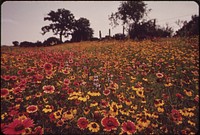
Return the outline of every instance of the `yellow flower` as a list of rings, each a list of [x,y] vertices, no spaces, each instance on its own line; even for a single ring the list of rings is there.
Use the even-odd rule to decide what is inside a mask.
[[[75,95],[76,96],[70,96],[69,95],[68,100],[72,100],[80,98],[79,97]]]
[[[174,84],[170,83],[167,83],[163,85],[166,87],[170,87]]]
[[[144,91],[142,90],[137,90],[136,93],[139,97],[144,98],[145,96],[144,95]]]
[[[93,107],[98,105],[98,102],[94,101],[91,103],[90,102],[90,107]]]
[[[26,135],[31,134],[32,130],[31,128],[27,128],[26,127],[25,132],[22,133],[22,135]]]
[[[57,119],[61,118],[62,112],[62,110],[63,109],[59,110],[53,113],[55,118],[56,119]]]
[[[45,113],[52,112],[52,107],[49,105],[45,105],[45,109],[44,107],[42,111]]]
[[[119,87],[117,83],[114,83],[114,87],[116,91]]]
[[[5,113],[1,115],[1,120],[4,120],[7,115],[8,117],[8,115],[5,111]]]
[[[149,126],[150,122],[151,121],[144,118],[139,118],[137,122],[141,127],[147,128]]]
[[[75,76],[70,76],[70,80],[75,80]]]
[[[88,128],[91,132],[98,132],[100,129],[100,125],[99,127],[98,123],[94,122],[90,122],[92,123],[89,123]]]
[[[48,103],[48,102],[47,98],[43,98],[44,103]]]
[[[151,118],[156,119],[158,118],[158,113],[157,115],[154,111],[152,115],[151,113]]]
[[[158,112],[163,113],[164,112],[164,108],[162,107],[158,107],[157,110]]]
[[[131,75],[131,83],[135,82],[136,78],[137,77],[132,77]]]
[[[146,78],[142,78],[143,81],[148,82],[148,79]]]
[[[131,100],[127,99],[125,102],[126,105],[129,106],[132,104]]]
[[[22,120],[26,120],[28,118],[24,115],[20,116],[19,115],[18,119],[24,121]]]
[[[84,96],[81,96],[77,98],[79,99],[77,100],[81,101],[86,102],[88,98]]]
[[[160,99],[155,99],[154,104],[155,107],[160,107],[164,105],[164,101]]]
[[[137,110],[137,105],[132,105],[131,108],[135,110]]]
[[[89,80],[92,81],[93,80],[93,76],[89,76]]]
[[[31,98],[32,96],[26,96],[26,100],[32,99]]]
[[[84,114],[87,115],[90,111],[89,107],[85,107],[87,108],[84,108]]]
[[[188,120],[188,124],[190,124],[192,126],[196,126],[196,124],[190,120]]]
[[[74,117],[72,110],[69,110],[65,112],[62,114],[62,120],[64,121],[73,119]]]
[[[119,112],[123,115],[129,116],[130,115],[129,111],[128,111],[124,109],[120,109]]]
[[[184,92],[187,96],[191,97],[192,95],[192,91],[188,90],[185,89]]]
[[[35,97],[41,97],[42,95],[42,93],[41,92],[37,92],[35,95]]]
[[[91,91],[93,92],[91,92],[90,90],[87,94],[91,96],[100,96],[101,95],[100,92]]]
[[[116,102],[112,102],[110,106],[110,110],[109,113],[114,116],[118,115],[118,109],[119,107]]]

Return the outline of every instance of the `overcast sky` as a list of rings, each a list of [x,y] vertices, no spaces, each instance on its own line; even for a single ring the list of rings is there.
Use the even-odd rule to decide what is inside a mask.
[[[41,27],[49,24],[49,21],[44,21],[44,19],[51,10],[58,11],[56,10],[60,8],[64,8],[71,11],[77,20],[81,17],[87,18],[90,21],[91,27],[94,31],[94,37],[98,37],[99,31],[100,29],[103,37],[108,34],[110,27],[111,31],[111,35],[118,33],[122,33],[122,26],[120,25],[114,29],[109,25],[110,21],[109,22],[108,17],[112,12],[116,12],[120,4],[120,1],[5,1],[1,6],[1,45],[12,45],[12,41],[20,41],[18,42],[27,41],[35,42],[38,40],[43,42],[46,39],[51,36],[55,36],[51,32],[47,33],[43,36],[41,33]],[[144,1],[147,5],[148,8],[152,9],[148,16],[148,19],[152,19],[157,18],[157,24],[161,26],[166,26],[166,22],[176,31],[179,27],[175,23],[178,19],[183,20],[187,20],[187,21],[191,20],[191,16],[195,14],[199,15],[199,8],[197,3],[192,1]]]

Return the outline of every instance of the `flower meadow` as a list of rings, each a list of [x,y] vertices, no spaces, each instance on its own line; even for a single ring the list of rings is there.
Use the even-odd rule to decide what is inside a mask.
[[[185,135],[198,133],[199,127],[199,41],[197,37],[191,38],[178,38],[156,39],[155,41],[147,40],[138,42],[134,41],[117,41],[85,42],[65,44],[49,47],[34,48],[6,47],[1,47],[1,131],[5,134],[181,134]]]

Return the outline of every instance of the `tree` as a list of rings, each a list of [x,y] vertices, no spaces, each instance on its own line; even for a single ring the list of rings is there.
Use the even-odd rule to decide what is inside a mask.
[[[51,37],[49,38],[43,42],[44,47],[45,46],[49,46],[59,44],[62,42],[57,38],[55,37]]]
[[[45,21],[47,20],[52,22],[52,23],[48,25],[41,28],[43,32],[42,35],[43,33],[43,35],[51,30],[53,31],[54,35],[59,35],[61,43],[62,41],[62,36],[67,37],[72,33],[75,19],[74,20],[74,16],[69,10],[63,9],[59,9],[55,12],[56,11],[51,11],[49,12],[47,17],[44,18],[44,22]]]
[[[94,29],[90,28],[90,23],[88,19],[84,18],[81,18],[75,21],[75,25],[73,26],[75,26],[74,31],[72,34],[72,38],[71,41],[75,42],[79,41],[83,41],[90,40],[92,38],[93,34],[93,30]]]
[[[18,41],[14,41],[12,42],[15,47],[18,46],[19,46],[19,42]]]
[[[125,1],[121,2],[121,4],[118,9],[118,12],[114,13],[113,12],[109,18],[110,22],[111,20],[111,25],[115,25],[114,26],[118,25],[118,20],[122,20],[123,21],[123,25],[126,24],[129,26],[131,24],[138,24],[139,22],[151,9],[147,9],[146,4],[144,2],[140,1]]]
[[[109,19],[111,21],[111,25],[115,27],[115,26],[119,25],[118,21],[121,20],[123,23],[123,25],[126,25],[126,28],[129,32],[130,38],[134,39],[135,38],[141,38],[145,37],[144,32],[140,32],[143,31],[141,30],[148,31],[148,25],[152,22],[146,21],[145,21],[144,17],[147,16],[148,12],[152,9],[147,9],[147,8],[146,4],[142,1],[124,1],[123,3],[122,1],[119,7],[117,12],[116,13],[112,13]],[[146,27],[143,27],[144,26]]]
[[[199,16],[195,15],[194,15],[190,18],[192,19],[188,22],[186,21],[182,21],[185,22],[181,24],[184,25],[177,31],[176,32],[175,36],[190,36],[199,35]],[[177,23],[178,25],[178,22]]]

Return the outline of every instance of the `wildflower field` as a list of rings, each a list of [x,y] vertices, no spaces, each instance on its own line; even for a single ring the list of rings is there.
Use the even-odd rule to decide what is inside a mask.
[[[70,43],[56,46],[39,48],[1,47],[1,131],[5,134],[108,134],[196,134],[199,128],[199,41],[197,37],[191,38],[174,38],[158,39],[154,41],[148,40],[138,42],[134,41],[111,41]]]

